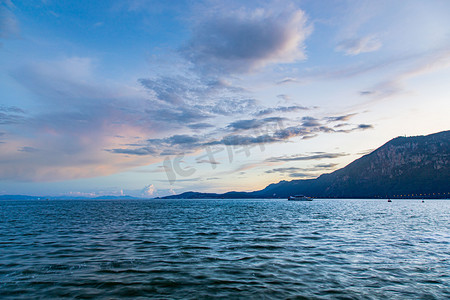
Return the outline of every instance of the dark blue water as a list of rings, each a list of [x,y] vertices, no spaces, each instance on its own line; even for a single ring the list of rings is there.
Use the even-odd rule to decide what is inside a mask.
[[[11,299],[93,298],[112,299],[123,298],[196,299],[200,298],[331,299],[445,299],[450,297],[450,201],[426,200],[398,200],[388,204],[385,200],[316,200],[312,202],[292,202],[284,200],[160,200],[138,201],[98,201],[0,201],[0,298]]]

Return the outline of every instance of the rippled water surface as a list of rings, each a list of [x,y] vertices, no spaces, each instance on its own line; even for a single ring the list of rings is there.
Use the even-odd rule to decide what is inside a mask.
[[[292,202],[284,200],[181,200],[93,201],[0,201],[0,298],[20,299],[83,298],[145,298],[196,299],[201,298],[332,299],[445,299],[450,297],[450,201],[440,200],[398,200],[388,204],[385,200],[315,200],[311,202]]]

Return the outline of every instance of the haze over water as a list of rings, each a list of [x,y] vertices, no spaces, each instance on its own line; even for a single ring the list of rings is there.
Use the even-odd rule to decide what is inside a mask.
[[[444,299],[450,297],[450,234],[450,202],[434,200],[395,200],[391,203],[381,200],[315,200],[311,202],[291,202],[284,200],[158,200],[108,201],[91,200],[87,201],[0,201],[0,296],[5,299],[92,298],[171,298],[176,299],[213,298],[253,298],[282,299],[286,298],[341,299]]]

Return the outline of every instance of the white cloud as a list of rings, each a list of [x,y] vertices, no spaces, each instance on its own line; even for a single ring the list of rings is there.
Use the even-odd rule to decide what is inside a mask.
[[[364,91],[363,95],[371,97],[371,99],[376,100],[384,99],[405,91],[407,85],[407,81],[413,78],[423,75],[432,73],[441,70],[446,69],[450,67],[450,51],[447,45],[440,49],[438,49],[427,52],[417,56],[405,66],[395,73],[384,77],[382,81],[369,88]]]
[[[223,74],[246,73],[273,63],[289,63],[305,59],[304,41],[312,31],[312,27],[308,25],[305,13],[299,9],[288,6],[282,11],[275,11],[270,8],[265,8],[226,10],[208,10],[195,24],[191,38],[182,50],[182,54],[199,69],[208,73]]]
[[[138,142],[140,137],[150,137],[159,124],[147,117],[145,110],[149,105],[146,100],[144,92],[138,92],[136,87],[128,86],[118,82],[107,82],[96,74],[90,58],[71,57],[66,59],[41,62],[26,65],[11,72],[15,80],[29,91],[37,105],[35,110],[29,109],[25,112],[15,107],[0,107],[0,123],[8,134],[2,145],[0,163],[0,178],[14,180],[48,181],[91,177],[111,174],[156,161],[153,157],[123,156],[119,157],[104,150],[110,148],[117,148],[122,145]],[[29,151],[33,149],[39,149],[39,151]]]
[[[20,30],[19,23],[16,17],[12,11],[12,9],[15,6],[9,1],[4,1],[2,6],[0,2],[0,38],[6,39],[11,38],[16,38],[20,35]]]
[[[157,191],[157,190],[154,186],[153,184],[150,184],[146,186],[142,189],[142,196],[154,196]]]
[[[363,53],[372,52],[377,50],[381,48],[382,44],[380,40],[373,35],[369,35],[364,37],[352,39],[348,39],[341,42],[337,45],[336,50],[343,52],[347,55],[357,55]]]

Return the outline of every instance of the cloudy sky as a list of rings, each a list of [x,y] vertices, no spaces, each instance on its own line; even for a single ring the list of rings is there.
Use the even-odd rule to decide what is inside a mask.
[[[397,136],[423,135],[450,129],[450,1],[382,1],[190,1],[114,0],[108,1],[0,0],[0,194],[60,195],[89,196],[126,194],[136,196],[152,197],[187,191],[222,192],[230,190],[251,191],[281,180],[313,178],[342,167]]]

